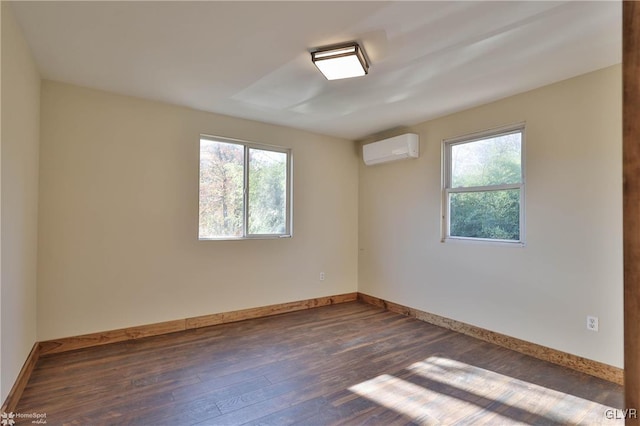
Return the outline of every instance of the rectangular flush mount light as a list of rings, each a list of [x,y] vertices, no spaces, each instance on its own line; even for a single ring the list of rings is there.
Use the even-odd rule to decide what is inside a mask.
[[[351,43],[345,45],[322,48],[311,53],[313,62],[328,80],[332,80],[362,76],[367,74],[369,66],[362,50],[357,43]]]

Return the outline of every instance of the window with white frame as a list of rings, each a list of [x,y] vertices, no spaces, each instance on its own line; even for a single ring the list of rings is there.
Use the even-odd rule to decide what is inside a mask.
[[[199,240],[212,239],[275,238],[291,236],[291,153],[290,149],[257,144],[219,137],[201,136],[200,141],[199,208]]]
[[[523,244],[524,240],[524,124],[511,126],[443,141],[444,155],[443,226],[444,232],[444,240],[456,239],[494,241]]]

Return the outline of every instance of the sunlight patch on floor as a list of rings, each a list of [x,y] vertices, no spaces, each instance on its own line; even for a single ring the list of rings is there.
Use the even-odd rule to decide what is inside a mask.
[[[446,424],[455,419],[442,417],[466,410],[465,403],[453,397],[430,390],[390,375],[382,375],[370,380],[361,383],[348,388],[353,392],[389,409],[393,410],[421,424]]]
[[[595,402],[454,360],[438,357],[431,357],[423,361],[412,364],[401,374],[402,378],[386,374],[350,387],[349,390],[380,405],[397,412],[416,422],[429,425],[444,424],[528,424],[564,425],[568,424],[603,425],[622,425],[624,421],[618,418],[612,418],[615,408]]]

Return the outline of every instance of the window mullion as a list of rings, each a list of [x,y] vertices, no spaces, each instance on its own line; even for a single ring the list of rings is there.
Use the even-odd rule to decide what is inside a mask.
[[[509,184],[493,185],[470,187],[465,187],[447,188],[447,191],[451,193],[458,193],[477,192],[498,191],[505,190],[518,189],[522,187],[522,183],[517,183],[515,184]]]
[[[249,147],[244,146],[244,157],[243,180],[243,201],[244,205],[243,214],[243,237],[247,237],[249,232],[248,219],[249,221],[249,155]]]
[[[291,235],[292,220],[291,215],[292,191],[293,191],[292,174],[292,163],[291,156],[287,156],[286,169],[286,183],[285,181],[286,189],[286,198],[285,203],[286,207],[285,218],[286,221],[285,226],[285,232],[287,235]]]
[[[449,238],[451,229],[451,219],[450,196],[451,193],[449,188],[445,189],[444,205],[444,209],[445,209],[443,218],[444,222],[444,232],[445,238]]]

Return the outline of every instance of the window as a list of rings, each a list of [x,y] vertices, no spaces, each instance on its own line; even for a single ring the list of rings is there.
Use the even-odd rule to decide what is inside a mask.
[[[524,139],[524,124],[513,126],[444,141],[444,189],[443,193],[444,205],[444,240],[460,239],[524,243],[524,169],[523,165]]]
[[[199,210],[199,239],[228,239],[286,237],[291,236],[291,154],[289,149],[261,145],[222,138],[201,136],[200,143]]]

